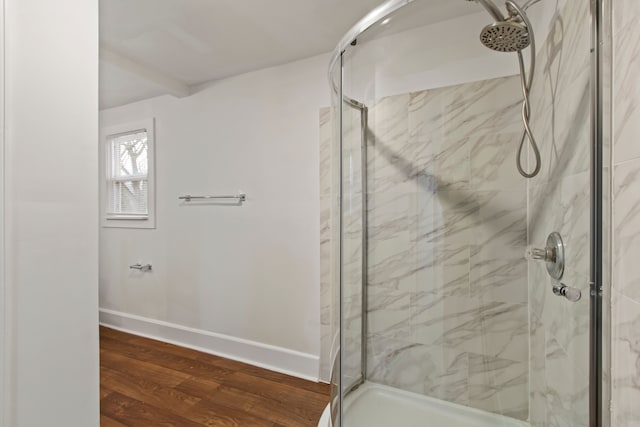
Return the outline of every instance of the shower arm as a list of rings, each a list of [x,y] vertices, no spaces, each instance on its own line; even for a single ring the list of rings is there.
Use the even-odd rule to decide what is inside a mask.
[[[498,22],[501,22],[505,20],[505,18],[501,11],[495,4],[492,0],[468,0],[470,1],[474,1],[478,3],[485,8],[490,15]]]
[[[530,0],[527,2],[521,7],[523,11],[526,11],[527,9],[542,0]]]

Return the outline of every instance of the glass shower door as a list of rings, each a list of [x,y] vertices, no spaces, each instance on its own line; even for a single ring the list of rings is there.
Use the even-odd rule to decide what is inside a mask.
[[[521,80],[516,56],[489,51],[477,42],[477,34],[488,22],[487,13],[468,4],[438,8],[433,2],[415,0],[378,19],[341,52],[339,63],[341,161],[340,186],[340,378],[341,425],[346,426],[407,425],[424,418],[446,425],[555,426],[589,426],[590,319],[592,169],[590,123],[590,15],[588,2],[540,3],[528,11],[538,34],[537,66],[530,95],[531,127],[541,147],[541,172],[530,180],[519,175],[516,160],[523,132]],[[565,267],[552,278],[547,269],[560,255],[559,242],[546,249],[551,233],[561,236]],[[522,156],[526,170],[534,170],[533,155],[526,147]],[[459,30],[449,38],[437,37],[453,25]],[[469,14],[458,14],[463,6],[471,7]]]

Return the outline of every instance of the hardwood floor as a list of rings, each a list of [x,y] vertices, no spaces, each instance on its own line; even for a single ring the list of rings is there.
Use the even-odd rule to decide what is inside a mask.
[[[320,416],[329,399],[329,385],[318,384],[211,355],[101,327],[100,331],[101,407],[101,427],[136,427],[173,426],[177,427],[228,426],[252,427],[257,426],[281,427],[316,426]]]

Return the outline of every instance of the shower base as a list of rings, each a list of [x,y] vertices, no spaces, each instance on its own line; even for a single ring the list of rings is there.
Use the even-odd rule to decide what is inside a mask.
[[[442,427],[525,427],[529,424],[513,419],[424,396],[373,383],[366,383],[348,396],[344,410],[344,427],[386,427],[390,426],[407,427],[423,427],[427,426]],[[328,406],[317,426],[321,427],[331,427]]]

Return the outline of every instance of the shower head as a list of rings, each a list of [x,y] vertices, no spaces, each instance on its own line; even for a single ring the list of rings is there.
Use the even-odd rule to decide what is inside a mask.
[[[480,35],[480,40],[483,45],[495,51],[504,52],[515,52],[520,51],[528,47],[531,42],[527,26],[520,22],[510,19],[508,20],[494,23],[486,26],[482,31]]]
[[[508,14],[506,18],[492,0],[467,0],[474,1],[484,7],[496,22],[485,27],[480,34],[480,39],[483,45],[493,50],[501,52],[516,52],[524,49],[529,46],[531,42],[527,25],[523,22],[517,9],[511,1],[506,2]]]

